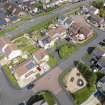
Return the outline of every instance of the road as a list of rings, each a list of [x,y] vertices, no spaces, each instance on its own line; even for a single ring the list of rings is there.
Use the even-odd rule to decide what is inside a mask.
[[[11,32],[5,33],[6,36],[10,37],[14,37],[20,34],[21,33],[25,32],[25,31],[33,26],[43,22],[44,21],[46,21],[52,17],[61,15],[67,12],[67,11],[71,11],[75,8],[79,6],[82,6],[87,4],[89,2],[93,0],[88,0],[84,2],[75,3],[73,4],[69,3],[65,4],[66,5],[55,10],[47,15],[33,18],[33,19],[27,21],[23,24],[20,26],[15,30]]]
[[[32,91],[22,90],[17,90],[11,87],[7,79],[2,71],[2,69],[0,69],[0,105],[17,105],[24,100],[26,100],[33,94]]]

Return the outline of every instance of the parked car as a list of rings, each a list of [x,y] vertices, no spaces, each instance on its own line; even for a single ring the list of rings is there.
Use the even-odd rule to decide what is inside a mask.
[[[34,83],[33,85],[32,83],[28,85],[27,88],[28,89],[30,90],[31,89],[34,87]]]
[[[99,45],[104,46],[105,46],[105,43],[103,42],[99,42]]]

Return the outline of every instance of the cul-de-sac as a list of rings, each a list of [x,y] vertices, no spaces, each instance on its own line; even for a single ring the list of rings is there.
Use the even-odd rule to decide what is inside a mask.
[[[105,105],[105,0],[0,0],[0,105]]]

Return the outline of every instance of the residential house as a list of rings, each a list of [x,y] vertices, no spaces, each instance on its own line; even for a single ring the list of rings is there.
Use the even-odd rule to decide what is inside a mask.
[[[73,22],[73,21],[72,17],[61,17],[58,19],[58,23],[61,25],[62,25],[67,29],[70,27]]]
[[[81,13],[86,14],[94,15],[98,15],[99,13],[99,9],[92,6],[86,7],[88,6],[83,6],[81,9]]]
[[[37,64],[36,64],[31,60],[27,60],[29,61],[26,61],[23,63],[15,67],[14,71],[14,75],[18,83],[21,88],[26,86],[30,83],[36,79],[36,74],[40,73],[39,72],[39,70],[37,70]]]
[[[66,31],[65,27],[61,26],[63,25],[57,25],[59,26],[55,26],[49,29],[48,30],[46,33],[47,37],[48,35],[49,37],[50,38],[52,42],[56,42],[56,40],[65,38],[67,34],[66,35]]]
[[[37,8],[37,5],[40,5],[38,3],[40,2],[33,0],[25,0],[21,2],[18,6],[24,11],[32,15],[33,15],[39,11],[39,8]]]
[[[42,49],[40,49],[33,54],[33,57],[35,61],[39,64],[43,62],[48,62],[49,58],[49,56],[46,50],[45,50],[41,48]]]
[[[40,46],[45,48],[46,49],[53,47],[56,41],[60,39],[64,39],[67,35],[66,32],[66,28],[64,26],[60,25],[56,26],[53,26],[51,29],[50,27],[46,33],[46,37],[44,39],[40,40],[39,39],[39,44]]]
[[[91,15],[87,17],[88,22],[98,27],[104,27],[105,26],[105,22],[104,19],[98,16],[94,15]]]
[[[17,16],[22,16],[27,14],[19,8],[19,7],[14,4],[10,2],[6,2],[4,5],[4,7],[6,10],[9,16],[10,15]]]
[[[99,71],[100,72],[104,74],[105,74],[105,56],[103,56],[97,61],[97,65],[96,66]]]
[[[41,0],[41,1],[43,4],[43,8],[45,9],[50,8],[54,8],[52,7],[58,6],[63,3],[69,1],[67,0]]]
[[[22,53],[21,50],[18,50],[15,44],[11,42],[8,38],[4,37],[0,37],[0,52],[4,54],[5,54],[5,55],[9,61],[10,60],[11,60],[19,56],[21,56]]]
[[[47,49],[51,47],[50,42],[51,41],[48,36],[46,37],[45,37],[39,40],[38,42],[39,46],[45,49]]]
[[[97,83],[97,87],[98,91],[100,91],[105,97],[105,76],[101,78]]]
[[[40,70],[40,74],[42,74],[50,69],[50,66],[48,64],[49,59],[49,55],[48,55],[47,51],[41,48],[42,49],[40,49],[33,54],[33,61],[37,63],[38,64],[38,68],[36,69]]]
[[[98,59],[102,57],[105,53],[105,50],[104,49],[100,47],[96,47],[93,51],[92,54],[93,59],[94,58],[98,58]]]
[[[74,16],[76,17],[72,17],[73,21],[71,25],[69,27],[67,31],[67,32],[69,35],[72,41],[77,43],[78,42],[85,40],[94,33],[93,32],[93,31],[91,27],[88,23],[86,23],[85,19],[81,16]]]
[[[96,47],[93,51],[91,55],[92,57],[92,59],[90,61],[91,66],[95,72],[98,71],[102,73],[105,73],[105,50],[104,49],[100,47]]]
[[[99,13],[99,9],[92,6],[88,8],[89,10],[89,14],[96,15],[100,14]]]
[[[33,54],[33,58],[30,60],[28,60],[19,65],[17,65],[14,69],[14,75],[17,81],[20,86],[20,87],[24,87],[31,83],[32,82],[36,79],[37,79],[37,75],[41,75],[48,71],[50,68],[48,64],[47,63],[49,59],[49,56],[47,52],[43,49],[40,49]]]

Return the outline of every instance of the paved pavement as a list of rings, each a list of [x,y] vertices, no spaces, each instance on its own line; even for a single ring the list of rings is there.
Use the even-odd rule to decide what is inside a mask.
[[[101,104],[98,98],[95,97],[93,93],[85,102],[80,105],[101,105]]]

